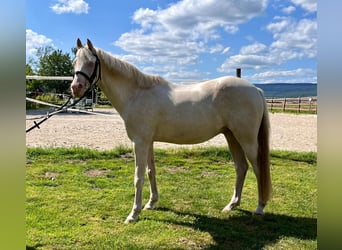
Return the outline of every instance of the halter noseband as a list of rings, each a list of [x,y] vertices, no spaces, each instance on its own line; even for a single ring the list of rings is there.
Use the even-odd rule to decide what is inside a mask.
[[[95,66],[93,72],[90,77],[85,73],[81,71],[76,71],[74,75],[79,75],[79,74],[86,78],[90,85],[91,86],[95,85],[101,78],[101,67],[99,59],[97,55],[96,54],[92,54],[94,55],[96,59]],[[95,77],[96,79],[98,68],[99,70],[99,76],[98,76],[96,81],[94,83]]]

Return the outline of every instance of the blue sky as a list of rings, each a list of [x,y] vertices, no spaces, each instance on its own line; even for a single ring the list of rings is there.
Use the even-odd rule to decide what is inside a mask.
[[[71,54],[71,48],[75,46],[77,37],[85,42],[88,37],[94,45],[122,59],[132,63],[145,73],[162,75],[166,79],[180,82],[180,79],[202,80],[215,78],[225,75],[235,75],[235,69],[241,67],[243,77],[254,83],[291,82],[289,83],[317,82],[317,2],[313,0],[184,0],[177,1],[157,0],[115,1],[111,0],[26,0],[26,59],[33,57],[37,48],[49,45]]]

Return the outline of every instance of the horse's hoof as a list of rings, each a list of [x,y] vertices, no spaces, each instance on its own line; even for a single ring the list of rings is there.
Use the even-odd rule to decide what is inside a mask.
[[[254,215],[261,216],[265,215],[264,214],[264,209],[266,205],[267,204],[261,203],[259,201],[259,204],[254,213]]]
[[[223,208],[222,212],[229,212],[235,208],[236,207],[240,205],[237,203],[231,203],[229,204],[225,207]]]
[[[143,209],[144,210],[153,210],[154,208],[154,207],[148,204],[146,204]]]
[[[231,211],[233,209],[230,207],[226,206],[226,207],[222,209],[222,213],[223,212],[227,213]]]
[[[254,213],[255,216],[264,216],[264,214],[263,210],[257,209],[256,209]]]
[[[153,210],[155,208],[156,202],[148,202],[144,207],[143,209],[146,210]]]
[[[137,218],[134,218],[130,216],[128,217],[127,217],[124,223],[127,224],[129,224],[137,221]]]

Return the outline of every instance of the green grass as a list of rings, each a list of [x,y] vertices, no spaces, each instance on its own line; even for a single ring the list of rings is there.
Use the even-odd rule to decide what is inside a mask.
[[[312,114],[317,114],[317,111],[315,110],[302,110],[299,112],[296,110],[290,110],[286,109],[285,112],[282,108],[276,109],[278,108],[273,108],[272,111],[269,107],[268,109],[270,113],[283,113],[299,115]]]
[[[235,180],[235,173],[230,154],[223,148],[212,148],[169,150],[156,150],[157,179],[160,199],[156,210],[142,212],[137,223],[125,225],[124,221],[130,210],[133,203],[134,191],[133,182],[134,164],[133,155],[130,149],[118,148],[112,151],[98,151],[78,148],[66,149],[38,149],[27,148],[26,197],[26,241],[27,249],[317,249],[317,176],[316,153],[302,153],[282,151],[272,151],[271,156],[273,188],[273,198],[265,209],[266,215],[261,218],[252,215],[257,203],[256,181],[251,167],[246,177],[241,206],[230,213],[221,213],[222,208],[230,201]],[[149,194],[148,179],[144,187],[144,203],[148,200]]]

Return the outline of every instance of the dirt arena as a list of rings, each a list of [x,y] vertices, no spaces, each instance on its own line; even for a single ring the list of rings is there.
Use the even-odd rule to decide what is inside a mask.
[[[84,147],[100,150],[109,150],[121,145],[128,146],[132,145],[126,134],[123,121],[114,109],[94,109],[94,112],[99,112],[104,116],[80,113],[61,113],[52,117],[40,125],[40,129],[34,129],[26,134],[26,147],[71,147],[75,146]],[[277,113],[270,113],[271,129],[271,149],[276,149],[296,151],[317,151],[317,115],[304,115]],[[193,145],[179,145],[155,142],[155,148],[208,146],[226,146],[227,144],[223,135],[219,135],[204,143]],[[29,119],[46,113],[46,111],[26,111],[26,119]],[[27,128],[33,125],[33,120],[26,120],[26,127]]]

